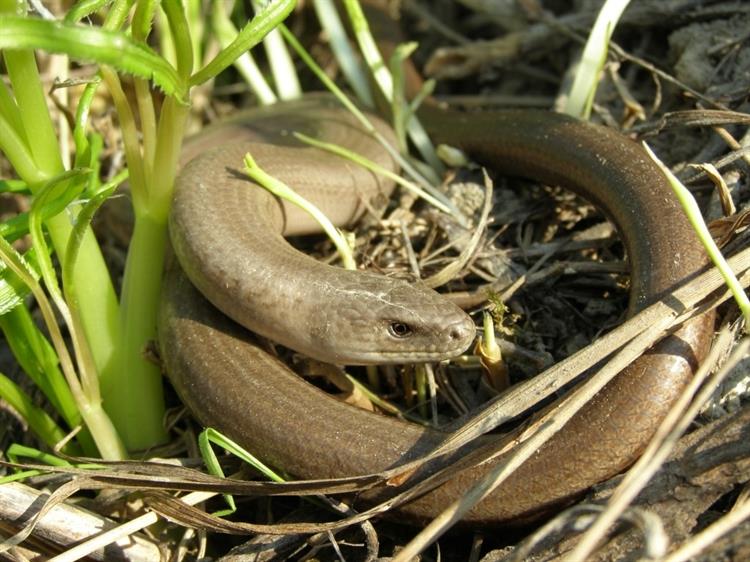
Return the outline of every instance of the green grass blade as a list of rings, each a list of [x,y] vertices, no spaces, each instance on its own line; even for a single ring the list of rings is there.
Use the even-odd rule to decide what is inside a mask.
[[[655,154],[646,143],[641,143],[652,159],[661,169],[669,182],[672,189],[696,234],[709,257],[724,279],[728,289],[732,293],[745,321],[745,333],[750,333],[750,300],[737,277],[722,254],[703,218],[699,205],[692,194],[672,172]]]
[[[266,80],[262,72],[255,62],[250,52],[246,50],[232,63],[257,97],[260,105],[269,105],[277,102],[277,96]],[[237,38],[238,32],[226,12],[226,6],[221,2],[214,2],[211,14],[212,31],[222,47],[226,48]]]
[[[5,49],[3,56],[21,118],[22,127],[18,134],[25,138],[35,165],[46,178],[56,175],[64,169],[56,134],[47,106],[47,100],[36,62],[35,55],[31,50],[17,50]],[[2,21],[6,16],[0,16],[0,36],[2,36],[3,28]]]
[[[175,44],[177,71],[182,80],[188,80],[193,71],[194,64],[193,53],[193,45],[190,31],[182,3],[176,0],[163,0],[162,7],[166,15],[172,37]]]
[[[140,0],[137,4],[131,21],[130,30],[134,38],[143,43],[149,35],[152,28],[154,15],[157,7],[155,0]]]
[[[214,435],[221,435],[211,428],[207,428],[199,434],[198,441],[199,448],[201,455],[209,473],[215,476],[224,478],[225,474],[211,445],[212,440],[215,439]],[[217,516],[223,516],[231,514],[236,511],[236,505],[232,494],[224,494],[222,495],[228,506],[228,509],[221,512]]]
[[[2,15],[0,19],[0,49],[39,49],[55,53],[63,53],[77,60],[94,61],[100,64],[110,65],[120,71],[150,80],[167,94],[183,98],[185,94],[184,84],[173,67],[146,45],[136,42],[123,33],[110,31],[101,28],[80,26],[58,21],[52,21],[8,15]]]
[[[334,244],[343,263],[343,267],[350,270],[357,270],[356,263],[352,254],[352,249],[343,234],[337,229],[326,215],[314,204],[297,193],[289,186],[266,172],[255,162],[250,153],[246,153],[244,160],[245,167],[243,171],[258,184],[275,195],[301,208],[315,219]],[[254,189],[254,186],[248,186],[248,189]]]
[[[73,130],[73,137],[76,150],[76,166],[85,165],[89,160],[89,141],[86,135],[86,130],[88,122],[90,107],[96,93],[96,91],[101,81],[101,77],[97,75],[85,88],[76,108],[75,123]]]
[[[101,190],[86,203],[76,216],[76,222],[69,238],[64,260],[62,264],[63,291],[70,315],[70,329],[73,340],[76,345],[79,368],[82,384],[90,400],[98,403],[101,399],[97,371],[89,344],[86,338],[81,316],[79,295],[84,291],[77,290],[75,281],[74,270],[79,254],[82,242],[95,213],[99,208],[114,191],[127,177],[127,171],[122,171]]]
[[[40,389],[55,409],[63,418],[71,429],[81,424],[81,417],[69,388],[59,367],[58,358],[52,346],[33,320],[29,311],[24,307],[19,307],[0,318],[0,327],[14,356],[23,370]],[[80,432],[78,437],[87,453],[92,455],[96,450],[89,435],[83,436]]]
[[[133,5],[136,0],[114,0],[106,15],[103,27],[108,30],[115,30],[120,28],[125,22]]]
[[[263,44],[270,70],[274,80],[275,87],[280,99],[285,100],[297,99],[303,94],[294,63],[283,39],[277,29],[271,29],[263,39]],[[256,13],[263,9],[260,0],[251,0],[251,4]]]
[[[34,184],[43,182],[46,178],[45,174],[37,167],[27,142],[25,132],[16,130],[5,118],[0,111],[0,149],[10,162],[17,175],[28,184]]]
[[[9,446],[6,452],[8,459],[14,463],[18,463],[23,458],[32,459],[38,464],[46,464],[50,466],[61,467],[69,467],[74,465],[66,460],[57,456],[25,445],[14,443]]]
[[[212,428],[206,428],[203,432],[207,435],[204,439],[226,450],[252,466],[268,479],[274,482],[285,482],[283,477],[271,469],[264,463],[233,440]]]
[[[623,12],[631,0],[607,0],[601,8],[581,56],[563,113],[587,120],[592,108],[600,74],[606,60],[610,38]]]
[[[201,84],[213,78],[230,65],[243,53],[258,44],[265,36],[288,16],[295,4],[295,0],[276,0],[270,2],[241,30],[236,39],[205,66],[191,77],[189,84],[193,86]]]
[[[16,102],[4,81],[0,81],[0,113],[14,131],[21,133],[23,130],[23,122],[21,116],[20,111]]]
[[[333,0],[314,0],[313,4],[316,14],[321,26],[327,33],[329,40],[329,44],[341,68],[342,74],[357,97],[364,106],[371,108],[375,106],[369,79],[349,41]]]
[[[374,79],[387,101],[393,101],[393,79],[389,71],[388,65],[383,60],[358,0],[342,0],[361,52],[370,69]],[[445,167],[437,156],[430,140],[417,118],[410,120],[408,124],[408,133],[414,143],[415,147],[422,157],[439,176],[445,171]]]
[[[315,147],[332,153],[349,160],[379,175],[381,175],[393,181],[434,206],[443,212],[449,214],[453,212],[450,208],[415,184],[404,179],[400,176],[390,171],[361,155],[353,152],[342,146],[318,140],[293,130],[292,134],[301,141]]]
[[[66,434],[44,410],[34,404],[30,396],[23,391],[19,386],[5,375],[0,372],[0,396],[15,410],[20,414],[35,434],[52,449],[65,438]]]
[[[0,317],[0,328],[3,332],[11,350],[23,369],[41,389],[53,405],[63,417],[71,428],[77,427],[81,421],[80,411],[74,401],[71,391],[60,370],[58,356],[31,318],[29,311],[24,306],[19,306]],[[0,237],[0,248],[6,265],[30,287],[32,283],[37,286],[36,273],[18,253],[4,239]],[[88,455],[97,451],[88,431],[81,431],[78,438]]]
[[[57,279],[57,275],[53,266],[48,247],[42,229],[43,219],[45,212],[50,213],[50,208],[57,208],[66,206],[81,194],[86,185],[89,171],[75,169],[59,175],[44,185],[34,198],[29,216],[29,228],[34,246],[37,251],[40,272],[47,288],[53,299],[57,303],[61,313],[64,313],[65,307],[61,305],[63,300]]]
[[[24,212],[16,215],[1,223],[0,224],[0,235],[10,242],[13,242],[28,234],[28,213]]]
[[[23,236],[29,233],[29,213],[20,213],[0,224],[0,235],[10,242],[14,241]],[[65,196],[54,198],[48,202],[39,209],[41,220],[43,222],[63,212],[66,208],[82,191],[83,190],[73,190]],[[92,183],[85,179],[81,180],[88,185]],[[77,168],[78,172],[84,172],[85,168]],[[88,173],[89,176],[94,174]]]
[[[21,180],[7,179],[9,180],[0,180],[0,193],[17,193],[30,194],[27,183]]]

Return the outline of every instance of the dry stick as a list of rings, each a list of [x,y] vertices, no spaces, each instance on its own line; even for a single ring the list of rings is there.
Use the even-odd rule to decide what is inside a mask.
[[[35,534],[64,547],[99,533],[107,534],[118,528],[115,522],[102,516],[76,506],[64,503],[60,503],[52,508],[36,523]],[[0,518],[4,521],[17,521],[32,516],[39,508],[40,502],[45,494],[18,482],[12,482],[1,485],[0,504]],[[158,546],[141,536],[128,536],[119,534],[109,538],[103,543],[94,544],[85,554],[97,560],[105,560],[104,546],[115,543],[118,549],[111,549],[110,557],[117,551],[121,557],[134,561],[148,562],[159,559],[160,554]],[[102,533],[106,528],[111,530]]]
[[[152,511],[100,534],[89,540],[74,547],[59,555],[49,559],[48,562],[73,562],[91,554],[95,551],[145,528],[157,522],[160,516]],[[181,498],[181,501],[188,505],[196,505],[218,494],[205,492],[193,492]],[[144,560],[158,560],[158,557]]]
[[[524,562],[539,544],[547,541],[547,538],[554,534],[559,534],[572,527],[580,525],[581,521],[603,511],[602,507],[595,504],[588,503],[575,505],[565,510],[537,529],[516,545],[511,552],[506,555],[498,554],[494,557],[495,550],[485,558],[494,562]],[[661,520],[653,514],[638,508],[634,508],[623,514],[623,520],[634,526],[644,529],[660,526]],[[664,536],[663,526],[653,534]],[[561,556],[555,560],[563,560]],[[651,540],[659,540],[659,537]]]

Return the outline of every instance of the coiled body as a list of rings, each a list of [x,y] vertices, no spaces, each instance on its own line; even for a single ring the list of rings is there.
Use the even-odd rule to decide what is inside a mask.
[[[424,289],[399,292],[384,278],[365,274],[359,286],[356,275],[316,263],[316,272],[307,274],[308,260],[284,245],[280,235],[298,220],[285,212],[277,201],[235,172],[245,151],[242,131],[254,128],[251,114],[245,126],[230,125],[231,152],[208,151],[200,155],[180,174],[170,228],[175,249],[184,268],[210,301],[223,307],[225,313],[257,330],[258,317],[267,322],[270,307],[276,325],[258,330],[301,352],[342,363],[400,360],[434,360],[458,353],[468,345],[471,330],[460,313]],[[445,434],[347,406],[309,385],[253,343],[252,336],[209,305],[177,271],[168,274],[160,321],[160,342],[169,377],[185,403],[203,423],[218,428],[267,461],[300,478],[326,478],[378,472],[413,459],[437,446]],[[595,203],[612,219],[624,241],[631,266],[631,314],[638,311],[706,264],[704,254],[661,173],[638,145],[610,130],[554,114],[530,111],[502,111],[467,115],[433,112],[426,123],[437,141],[459,146],[473,158],[494,171],[567,187]],[[486,524],[531,518],[624,469],[639,454],[709,345],[714,317],[709,314],[692,321],[629,366],[503,485],[468,514],[466,522]],[[319,151],[298,148],[278,159],[271,156],[269,172],[282,177],[344,224],[356,217],[361,200],[383,187],[367,173],[332,170]],[[312,117],[315,104],[329,112],[328,102],[311,99],[275,109],[273,117],[274,130],[313,128],[318,135],[340,139],[342,120],[348,145],[357,144],[372,160],[387,160],[375,145],[355,139],[363,133],[345,117],[321,120]],[[414,520],[429,519],[469,487],[486,468],[465,471],[432,492],[398,509]],[[419,337],[389,356],[389,339],[381,310],[390,306],[407,311],[407,321],[418,323]],[[263,150],[295,146],[290,136],[264,135]],[[227,298],[238,287],[249,300],[233,302]],[[222,136],[221,127],[208,134],[210,146]],[[366,340],[367,355],[357,354],[358,337]],[[413,342],[423,345],[421,355],[414,355]],[[239,247],[246,245],[249,257],[239,257]],[[273,288],[281,290],[283,299],[266,292]],[[263,229],[244,210],[257,214]],[[260,114],[261,131],[268,125]],[[216,261],[213,253],[227,257]]]

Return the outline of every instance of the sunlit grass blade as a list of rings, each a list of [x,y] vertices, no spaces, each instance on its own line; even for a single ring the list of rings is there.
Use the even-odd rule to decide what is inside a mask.
[[[77,396],[76,404],[83,404],[83,397],[72,366],[72,362],[65,346],[62,335],[50,303],[37,280],[37,273],[28,266],[20,255],[4,238],[0,237],[0,260],[29,287],[40,308],[41,313],[53,340],[56,354],[55,360],[59,360],[65,371],[66,381],[73,395]],[[7,314],[2,317],[3,327],[7,327],[4,321],[8,318]],[[18,310],[25,310],[19,306],[8,314],[12,314]]]
[[[25,459],[31,459],[36,465],[48,465],[52,467],[74,467],[80,469],[96,470],[104,468],[102,465],[90,462],[78,463],[72,463],[62,457],[31,447],[17,443],[12,443],[5,452],[9,461],[16,464],[23,464]],[[28,470],[19,470],[0,479],[0,484],[21,480],[44,473],[44,470],[34,469]]]
[[[73,131],[73,138],[75,146],[75,167],[90,167],[94,169],[94,160],[97,160],[91,145],[91,140],[87,134],[87,127],[89,116],[90,108],[101,80],[101,76],[97,75],[87,84],[78,101],[76,109]],[[92,137],[95,136],[102,138],[98,135],[92,133]],[[92,176],[99,177],[95,172]]]
[[[112,0],[80,0],[73,6],[72,6],[65,16],[64,21],[68,23],[77,23],[82,19],[91,15],[108,3]]]
[[[709,257],[721,274],[728,288],[733,295],[745,321],[745,334],[750,333],[750,301],[741,284],[724,257],[712,236],[704,220],[699,206],[692,194],[672,172],[655,154],[646,143],[641,143],[652,159],[660,168],[668,180],[673,191],[700,241]]]
[[[36,192],[50,180],[64,171],[61,149],[66,143],[65,133],[54,124],[49,111],[49,96],[36,62],[36,54],[30,49],[10,49],[2,51],[5,67],[11,84],[12,96],[3,96],[3,104],[17,106],[19,117],[16,121],[2,117],[14,112],[0,112],[0,147],[10,161],[16,175],[26,182],[32,192]],[[84,314],[87,333],[96,352],[97,363],[101,366],[111,364],[117,327],[114,321],[118,306],[113,286],[101,252],[92,233],[86,239],[84,254],[77,267],[77,275],[88,284],[86,307]],[[57,254],[63,254],[71,226],[69,216],[61,214],[44,220]],[[7,23],[25,20],[14,15],[24,11],[26,3],[13,0],[0,0],[0,22]],[[127,14],[129,2],[115,2],[107,14],[107,21],[120,22]],[[7,31],[4,37],[5,41],[20,35],[23,42],[34,38],[18,33],[23,22],[14,29],[10,26],[0,25],[0,35]],[[42,27],[62,24],[29,18],[29,25]],[[71,34],[80,28],[68,25]],[[64,136],[58,140],[57,130]]]
[[[599,75],[605,63],[609,46],[609,41],[622,13],[631,0],[607,0],[602,7],[591,31],[577,67],[574,80],[571,86],[563,112],[579,118],[587,119],[590,114],[599,79]]]
[[[376,129],[366,116],[329,77],[325,73],[322,68],[318,65],[285,25],[281,24],[279,28],[285,39],[303,61],[323,84],[359,122],[367,132],[373,136],[391,155],[404,171],[408,175],[426,191],[442,202],[447,207],[452,209],[452,213],[459,221],[464,222],[460,213],[447,197],[429,183],[422,174],[387,141]]]
[[[198,441],[199,448],[201,455],[209,473],[215,476],[225,477],[224,471],[210,443],[218,437],[219,442],[223,439],[222,435],[211,428],[207,428],[199,434]],[[233,513],[237,510],[233,495],[229,494],[223,494],[222,496],[227,504],[229,509],[214,512],[214,515],[222,517]]]
[[[358,0],[342,0],[350,20],[357,41],[363,56],[367,63],[374,78],[386,100],[390,102],[394,99],[393,79],[389,71],[388,65],[383,60],[379,49],[370,31],[369,25],[365,17]],[[436,173],[441,174],[445,171],[442,163],[437,156],[433,146],[426,132],[417,119],[411,119],[408,123],[408,133],[419,153]]]
[[[166,14],[171,36],[175,46],[175,51],[177,70],[178,74],[182,80],[187,81],[194,70],[193,46],[190,32],[183,3],[179,0],[162,0],[161,7]]]
[[[26,183],[35,183],[44,181],[45,177],[44,173],[38,168],[34,160],[23,130],[19,131],[10,124],[0,112],[0,149],[12,166],[16,173]]]
[[[0,235],[10,242],[12,242],[29,233],[29,213],[22,212],[8,219],[0,224]],[[75,197],[80,196],[81,191],[68,193],[68,196],[57,198],[44,205],[40,211],[42,223],[53,217],[63,212],[65,209]],[[95,185],[88,178],[81,181],[90,189],[95,189]]]
[[[126,455],[123,445],[111,421],[102,409],[97,370],[92,357],[90,347],[79,318],[77,307],[72,313],[66,299],[78,303],[70,294],[62,295],[55,270],[52,265],[46,241],[43,234],[40,209],[59,198],[67,197],[84,187],[87,175],[79,170],[73,170],[62,174],[44,186],[34,199],[29,219],[30,231],[33,244],[40,256],[39,265],[44,284],[65,324],[68,328],[77,363],[77,370],[64,341],[48,300],[38,283],[26,272],[24,267],[15,260],[9,244],[3,239],[0,245],[7,265],[23,278],[30,287],[39,305],[60,361],[65,377],[84,420],[90,431],[103,458],[120,459]],[[88,223],[84,214],[83,220],[78,223],[78,235],[74,226],[71,236],[79,245],[88,229]],[[69,246],[67,250],[76,250],[75,246]]]
[[[18,105],[12,95],[8,87],[4,81],[0,81],[0,113],[3,118],[14,131],[19,132],[23,131],[23,123]]]
[[[3,14],[0,18],[0,49],[40,49],[49,52],[66,54],[72,58],[109,65],[119,70],[151,81],[169,95],[175,95],[181,98],[185,96],[185,88],[175,69],[161,57],[148,47],[133,40],[123,33],[110,31],[92,26],[81,26],[63,22],[21,17]]]
[[[296,205],[312,216],[318,223],[334,244],[345,269],[356,270],[356,264],[352,254],[352,250],[346,239],[325,214],[315,205],[297,193],[289,186],[266,172],[256,163],[256,162],[248,152],[244,158],[244,172],[261,186],[277,196]],[[255,189],[256,187],[250,185],[247,189]]]
[[[364,167],[373,172],[388,178],[411,192],[415,195],[422,198],[443,212],[449,214],[453,211],[450,208],[438,200],[415,184],[388,170],[359,154],[353,152],[342,146],[318,140],[298,132],[293,132],[294,136],[300,140],[306,143],[326,151],[330,152]]]
[[[246,51],[233,62],[234,66],[257,97],[260,105],[269,105],[277,101],[277,96],[266,80],[262,72],[249,51]],[[214,34],[225,49],[238,37],[238,31],[227,14],[225,4],[221,2],[214,2],[212,10],[212,16],[211,20]]]
[[[274,482],[285,482],[283,477],[271,469],[264,463],[233,440],[212,428],[206,428],[199,439],[199,443],[212,443],[224,449],[250,465],[258,471],[262,475]],[[214,469],[218,468],[216,475],[225,476],[218,465],[211,463]],[[214,461],[216,459],[214,454]]]
[[[19,463],[23,458],[27,459],[31,459],[38,464],[45,464],[50,466],[63,467],[73,466],[72,463],[58,456],[22,444],[14,443],[8,447],[6,454],[9,460],[14,463]]]
[[[76,217],[76,222],[69,238],[64,260],[62,266],[63,289],[70,316],[70,327],[79,363],[79,370],[84,388],[89,398],[96,401],[100,400],[98,377],[96,369],[88,343],[84,335],[84,328],[80,313],[80,293],[75,284],[74,268],[81,248],[81,244],[94,215],[101,205],[127,177],[127,171],[123,171],[108,183],[80,209]]]
[[[398,45],[389,60],[389,66],[391,75],[393,79],[393,94],[390,104],[393,121],[393,127],[399,146],[399,150],[404,153],[408,152],[407,137],[407,129],[408,123],[411,118],[410,107],[406,98],[405,87],[405,78],[403,70],[403,64],[413,53],[417,47],[417,42],[411,42]]]
[[[210,474],[224,478],[224,472],[213,449],[212,444],[220,447],[249,464],[270,480],[276,482],[284,482],[284,479],[236,442],[214,429],[209,427],[199,434],[198,442],[202,457]],[[225,516],[237,511],[233,496],[229,494],[223,495],[229,509],[213,513],[218,516]]]
[[[314,0],[313,5],[321,26],[325,31],[328,37],[329,44],[341,69],[342,74],[360,102],[365,106],[371,108],[375,106],[369,80],[357,56],[351,46],[333,0]]]
[[[23,304],[25,298],[30,294],[30,290],[26,284],[11,270],[0,260],[0,317],[17,307]],[[36,262],[33,251],[33,249],[24,256],[20,256],[26,266],[38,276],[36,267],[31,265],[29,262]]]
[[[275,89],[281,100],[298,99],[302,94],[302,90],[294,63],[281,35],[277,29],[271,29],[263,39],[263,45],[269,65],[270,70],[274,80]],[[250,0],[256,13],[263,9],[262,4],[259,0]]]
[[[268,3],[263,9],[256,13],[255,17],[240,31],[236,39],[205,66],[191,77],[189,82],[191,86],[198,85],[214,77],[230,65],[243,53],[256,45],[273,29],[286,18],[294,7],[296,0],[275,0]]]
[[[8,180],[0,180],[0,193],[23,193],[27,194],[29,192],[28,186],[24,181],[20,180],[6,179]]]
[[[40,189],[33,201],[29,217],[29,229],[34,246],[37,251],[39,270],[49,292],[61,313],[65,314],[66,308],[57,280],[57,276],[51,260],[51,253],[47,246],[42,226],[44,215],[61,206],[65,207],[82,193],[87,181],[89,171],[74,169],[57,176]]]

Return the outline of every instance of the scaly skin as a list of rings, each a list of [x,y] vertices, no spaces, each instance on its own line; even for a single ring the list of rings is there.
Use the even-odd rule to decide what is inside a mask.
[[[235,320],[308,355],[340,363],[420,359],[435,360],[456,354],[468,345],[472,330],[462,313],[430,291],[368,274],[347,272],[314,262],[287,246],[280,234],[302,224],[274,200],[234,172],[245,149],[243,128],[235,124],[226,129],[232,144],[225,150],[204,151],[180,174],[170,228],[175,250],[184,269],[205,295]],[[160,344],[168,375],[184,402],[202,422],[220,430],[268,462],[300,478],[318,479],[375,473],[413,459],[437,446],[446,434],[344,405],[308,384],[252,342],[252,336],[210,306],[175,267],[167,274],[160,320]],[[456,145],[494,171],[567,187],[594,202],[614,221],[623,239],[631,264],[631,315],[706,265],[704,253],[662,174],[637,144],[608,129],[550,113],[529,111],[485,112],[467,115],[431,110],[425,120],[438,141]],[[713,314],[705,314],[683,326],[624,370],[497,490],[467,514],[465,523],[487,524],[526,521],[555,507],[624,469],[637,457],[706,352],[712,335]],[[269,172],[289,181],[344,225],[358,216],[362,194],[367,197],[386,188],[369,174],[338,162],[338,169],[317,151],[289,149],[289,136],[278,137],[266,131],[261,145],[252,145],[254,154]],[[273,109],[273,127],[261,116],[262,130],[308,127],[324,137],[343,138],[376,161],[389,160],[347,118],[315,113],[320,97]],[[421,521],[435,516],[486,471],[486,467],[468,470],[398,510],[403,518]],[[388,333],[387,322],[400,313],[413,330],[413,337],[399,340]],[[220,126],[211,131],[207,145],[218,145],[225,129]],[[273,142],[286,145],[278,157]],[[370,503],[384,496],[362,496]],[[232,300],[237,291],[249,299]],[[242,119],[253,122],[253,112]]]

